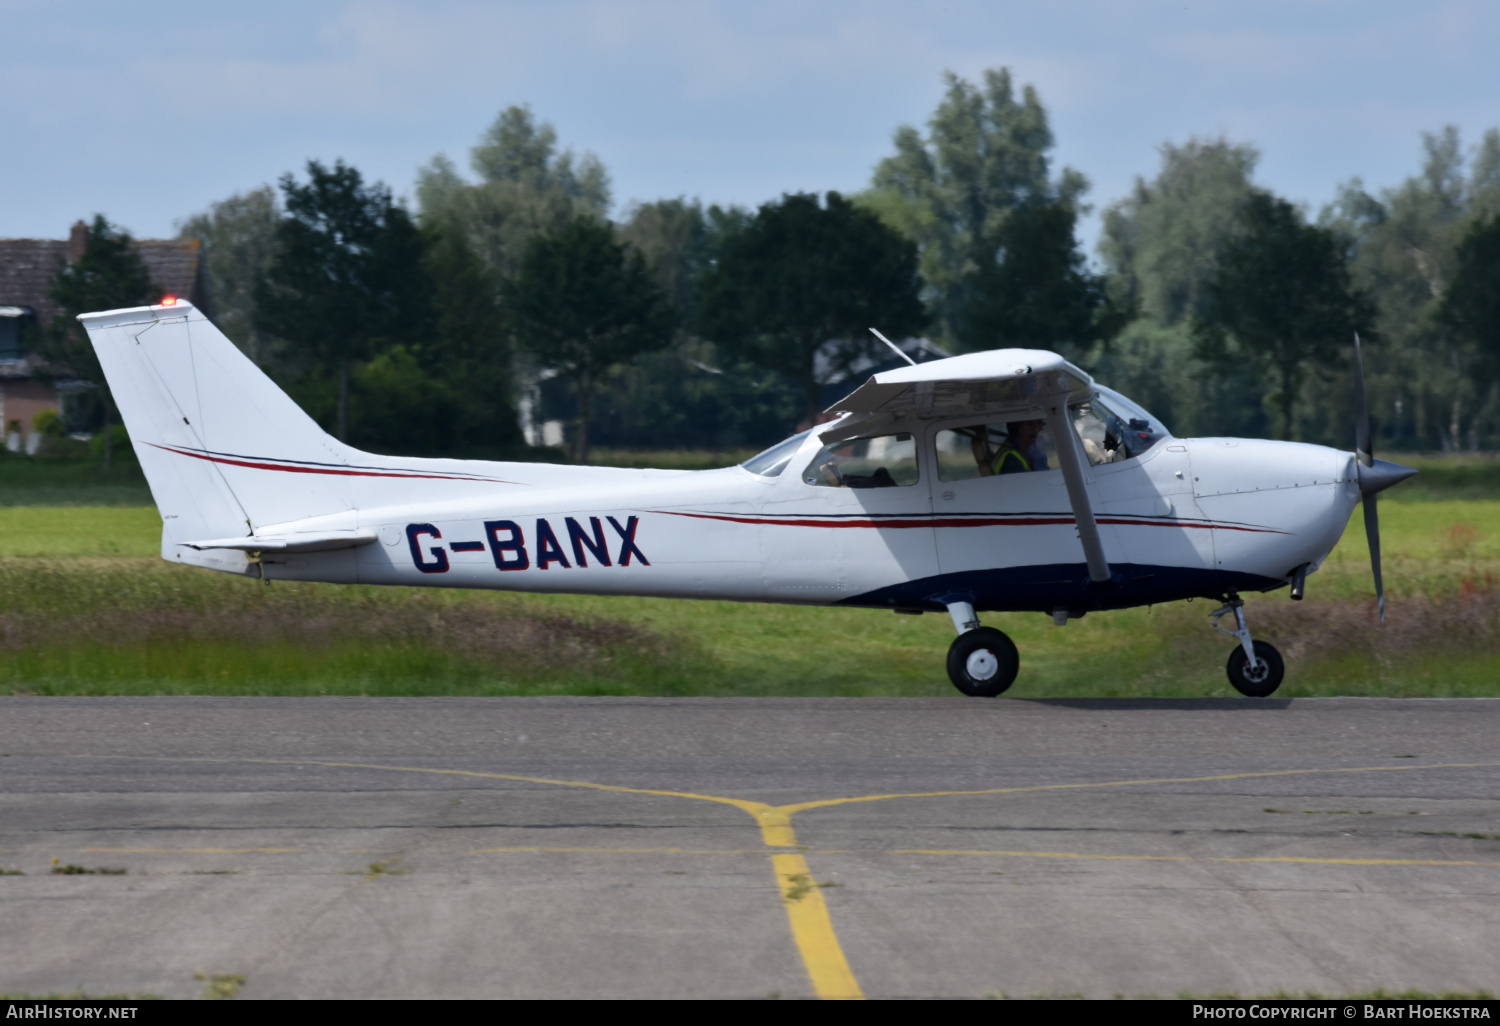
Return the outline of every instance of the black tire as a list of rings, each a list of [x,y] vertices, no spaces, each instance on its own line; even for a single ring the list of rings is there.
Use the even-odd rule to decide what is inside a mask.
[[[1007,690],[1015,680],[1019,669],[1019,657],[1015,646],[1008,636],[993,628],[981,627],[966,632],[958,637],[950,647],[947,658],[947,667],[950,678],[959,691],[971,697],[995,697]]]
[[[1241,646],[1236,646],[1230,654],[1226,668],[1227,675],[1232,686],[1246,697],[1266,697],[1274,693],[1282,682],[1285,670],[1283,659],[1276,648],[1264,641],[1255,641],[1254,646],[1257,657],[1264,665],[1264,672],[1256,677],[1248,673],[1249,660]]]

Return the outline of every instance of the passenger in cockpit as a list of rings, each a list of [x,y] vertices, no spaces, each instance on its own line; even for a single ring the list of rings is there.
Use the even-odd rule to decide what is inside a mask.
[[[972,445],[980,476],[987,476],[1049,469],[1047,458],[1037,443],[1041,431],[1046,424],[1042,419],[1008,422],[1006,439],[995,453],[989,451],[987,430],[976,431]]]

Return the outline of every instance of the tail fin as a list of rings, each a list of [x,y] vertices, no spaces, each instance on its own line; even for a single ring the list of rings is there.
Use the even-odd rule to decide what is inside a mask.
[[[81,315],[164,521],[162,557],[203,563],[217,569],[247,571],[242,553],[217,552],[195,557],[179,546],[192,540],[246,536],[264,526],[352,510],[355,504],[348,467],[360,453],[330,437],[194,307],[181,301],[171,306],[156,306]],[[280,470],[274,487],[268,487],[264,470]]]

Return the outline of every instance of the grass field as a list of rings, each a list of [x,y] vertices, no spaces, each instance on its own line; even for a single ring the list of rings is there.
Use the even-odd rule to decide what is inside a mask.
[[[151,506],[22,504],[55,495],[47,481],[29,489],[0,473],[0,691],[52,694],[351,694],[954,695],[942,668],[952,629],[945,616],[899,617],[875,611],[578,596],[539,596],[254,582],[166,564],[156,558],[161,523]],[[1309,600],[1291,604],[1283,591],[1247,600],[1256,634],[1281,646],[1290,667],[1280,695],[1500,695],[1500,492],[1495,461],[1428,463],[1419,489],[1404,484],[1381,503],[1390,622],[1377,628],[1362,522],[1357,513],[1341,545],[1309,583]],[[1013,635],[1023,657],[1014,697],[1232,695],[1221,669],[1233,642],[1208,628],[1208,606],[1201,602],[1092,615],[1060,629],[1039,614],[988,614],[985,621]]]

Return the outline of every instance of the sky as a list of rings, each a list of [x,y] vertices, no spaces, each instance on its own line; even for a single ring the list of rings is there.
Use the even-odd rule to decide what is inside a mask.
[[[870,0],[408,0],[232,4],[141,0],[132,3],[0,0],[7,41],[0,68],[0,237],[64,237],[72,221],[99,212],[141,237],[173,236],[178,222],[223,198],[301,170],[308,159],[343,160],[410,196],[417,168],[442,151],[466,168],[469,149],[501,108],[523,103],[556,127],[562,145],[597,154],[610,171],[618,215],[632,202],[679,196],[752,207],[790,191],[861,190],[901,124],[923,125],[941,98],[945,70],[976,81],[987,68],[1005,67],[1037,89],[1056,134],[1055,167],[1073,166],[1089,177],[1095,214],[1081,228],[1087,244],[1097,232],[1097,212],[1157,170],[1161,143],[1220,136],[1260,148],[1257,182],[1315,210],[1354,175],[1375,189],[1396,185],[1421,167],[1421,133],[1457,124],[1467,145],[1500,121],[1500,4],[1482,1],[1301,0],[1230,3],[1072,0],[1027,3]]]

